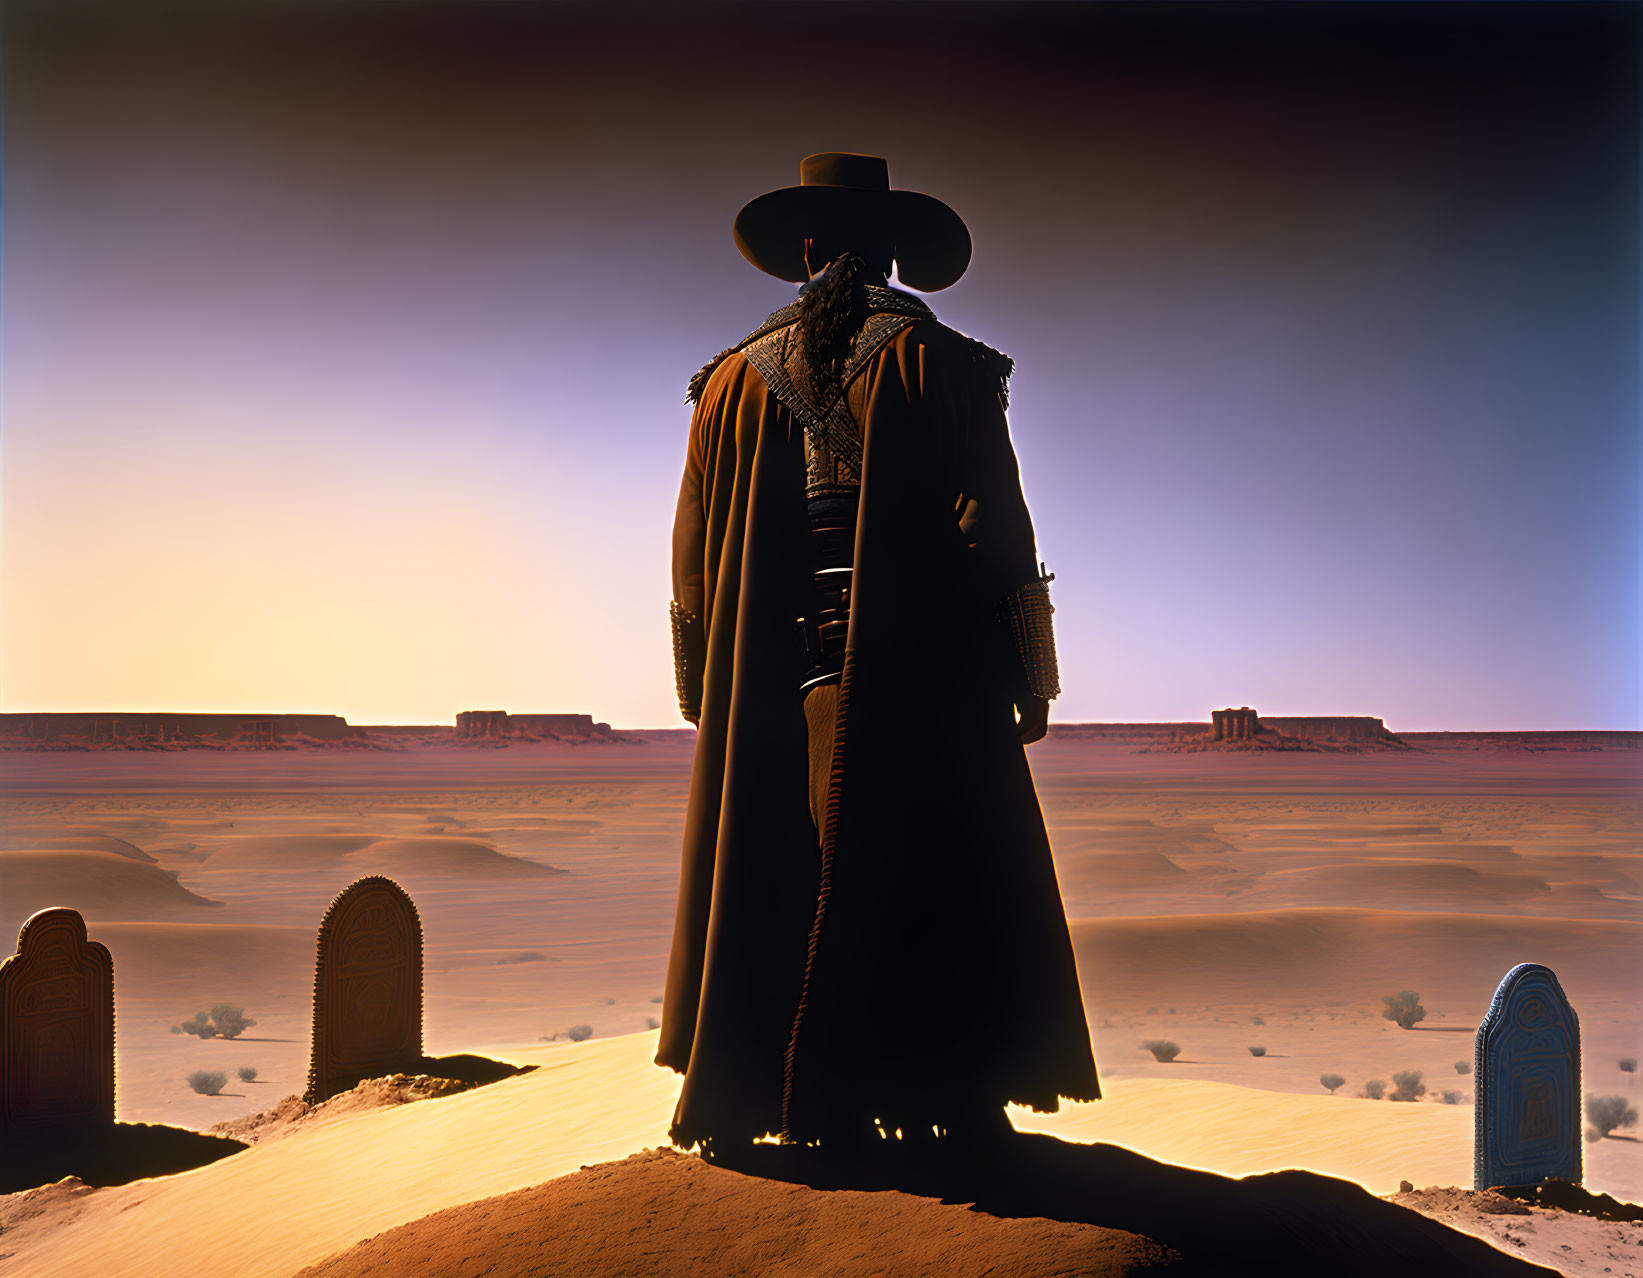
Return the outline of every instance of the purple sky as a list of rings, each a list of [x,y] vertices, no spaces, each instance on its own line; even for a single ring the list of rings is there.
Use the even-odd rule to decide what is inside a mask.
[[[6,15],[3,521],[0,707],[330,710],[362,722],[440,722],[467,708],[585,711],[629,727],[675,723],[666,619],[668,532],[689,415],[680,400],[691,372],[792,294],[745,264],[729,241],[731,217],[754,194],[796,181],[802,155],[836,148],[888,155],[893,183],[942,196],[970,222],[977,255],[963,282],[929,299],[943,320],[1015,356],[1011,425],[1056,602],[1067,720],[1195,720],[1228,703],[1280,714],[1377,714],[1395,729],[1641,728],[1637,9],[1626,6],[715,6],[676,16],[619,6],[246,6],[235,20],[24,1]]]

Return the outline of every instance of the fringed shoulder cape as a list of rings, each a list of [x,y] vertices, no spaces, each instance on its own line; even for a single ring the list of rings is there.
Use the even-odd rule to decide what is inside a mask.
[[[809,814],[806,725],[797,683],[804,663],[795,622],[808,576],[803,427],[737,349],[718,357],[699,381],[673,535],[673,598],[706,626],[706,663],[658,1062],[686,1074],[671,1134],[683,1146],[708,1137],[738,1140],[781,1132],[801,1141],[863,1116],[906,1127],[1009,1101],[1052,1112],[1061,1098],[1095,1100],[1100,1093],[1070,940],[1044,823],[1012,711],[1020,670],[994,611],[1007,594],[1038,575],[1035,543],[1004,414],[1008,360],[929,318],[913,318],[856,373],[847,401],[863,433],[862,480],[847,655],[830,794],[821,838]]]

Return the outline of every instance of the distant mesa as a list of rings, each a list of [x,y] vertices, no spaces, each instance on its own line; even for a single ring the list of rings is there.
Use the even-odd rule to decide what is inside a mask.
[[[322,714],[60,712],[0,713],[0,750],[53,751],[120,750],[168,751],[190,749],[237,750],[293,750],[311,748],[354,750],[389,750],[457,744],[507,745],[515,742],[634,743],[643,739],[615,734],[609,726],[586,714],[510,714],[504,711],[468,711],[457,715],[455,725],[350,725],[343,716]]]
[[[1299,751],[1344,753],[1411,750],[1408,742],[1390,732],[1380,718],[1365,716],[1340,716],[1261,718],[1255,710],[1246,706],[1212,711],[1210,722],[1165,722],[1145,724],[1082,724],[1052,725],[1053,737],[1102,740],[1136,745],[1144,752],[1194,753],[1208,751]]]
[[[1391,733],[1380,719],[1367,716],[1336,716],[1265,718],[1246,706],[1213,712],[1211,721],[1124,723],[1051,723],[1049,740],[1131,746],[1137,753],[1168,752],[1173,753],[1290,751],[1332,753],[1507,751],[1522,753],[1571,753],[1643,750],[1643,732],[1622,730],[1556,730],[1430,731]],[[1218,738],[1215,717],[1220,717],[1222,734]]]
[[[627,740],[614,734],[608,723],[595,722],[590,714],[512,714],[499,710],[476,710],[458,713],[454,737],[466,741],[495,741],[503,739],[548,740],[579,742]]]
[[[1205,738],[1177,743],[1179,748],[1298,750],[1336,751],[1407,750],[1409,744],[1387,730],[1381,718],[1366,716],[1337,716],[1270,718],[1262,720],[1254,709],[1244,706],[1213,711],[1211,729]]]
[[[366,730],[349,725],[342,716],[323,714],[275,714],[133,713],[101,712],[0,713],[0,745],[14,749],[62,749],[113,748],[136,749],[227,748],[295,748],[297,744],[365,745]]]

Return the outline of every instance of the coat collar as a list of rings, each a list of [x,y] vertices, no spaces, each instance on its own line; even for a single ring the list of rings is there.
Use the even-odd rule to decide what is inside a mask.
[[[797,322],[802,299],[814,280],[799,289],[799,296],[792,302],[770,314],[761,324],[735,345],[722,351],[700,369],[690,380],[685,401],[688,405],[698,402],[708,380],[722,361],[760,338]],[[913,294],[884,285],[869,285],[865,286],[869,315],[885,312],[922,319],[935,320],[935,314],[927,304]]]

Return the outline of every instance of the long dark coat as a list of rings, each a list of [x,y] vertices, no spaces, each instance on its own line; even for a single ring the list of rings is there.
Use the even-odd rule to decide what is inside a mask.
[[[707,657],[658,1062],[686,1074],[671,1135],[683,1145],[711,1135],[739,1140],[782,1130],[806,1140],[840,1117],[880,1117],[887,1125],[940,1124],[954,1114],[1011,1101],[1053,1112],[1060,1097],[1090,1101],[1100,1096],[1070,939],[1043,820],[1012,712],[1019,671],[994,608],[1011,590],[1038,575],[1033,534],[1005,421],[1002,380],[982,347],[931,319],[919,319],[874,355],[850,387],[849,406],[863,428],[864,454],[848,645],[832,781],[821,847],[808,809],[806,725],[798,685],[804,661],[795,626],[809,572],[803,431],[740,353],[723,358],[702,390],[692,424],[672,543],[674,599],[705,620]]]

